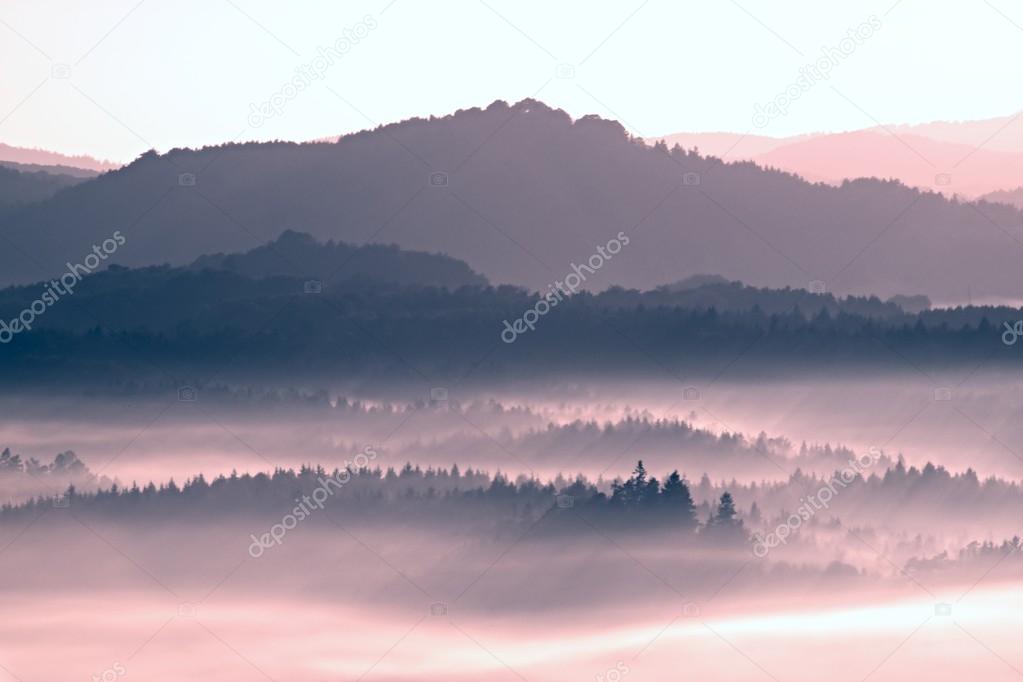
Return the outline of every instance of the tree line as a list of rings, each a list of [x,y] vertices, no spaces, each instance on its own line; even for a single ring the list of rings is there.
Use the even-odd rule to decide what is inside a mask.
[[[209,481],[201,473],[180,485],[172,479],[166,483],[124,486],[114,485],[94,491],[82,491],[73,484],[59,497],[37,497],[23,503],[2,505],[0,515],[7,518],[31,516],[53,507],[70,507],[78,513],[128,519],[188,516],[274,514],[293,505],[295,500],[311,494],[329,478],[345,482],[331,490],[329,508],[347,514],[439,520],[489,518],[498,525],[528,528],[543,522],[548,532],[563,530],[566,517],[573,514],[608,527],[647,527],[705,534],[720,538],[745,539],[744,527],[732,495],[725,490],[714,505],[694,502],[687,480],[675,470],[665,477],[663,483],[648,474],[641,460],[627,479],[613,481],[608,492],[603,492],[581,475],[570,481],[560,478],[546,483],[523,475],[514,480],[499,472],[493,475],[477,469],[419,467],[408,463],[399,469],[372,467],[327,470],[322,467],[279,468],[269,473],[219,475]]]

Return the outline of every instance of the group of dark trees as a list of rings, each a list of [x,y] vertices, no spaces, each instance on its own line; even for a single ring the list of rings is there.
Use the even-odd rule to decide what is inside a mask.
[[[271,473],[221,475],[209,481],[201,474],[179,485],[172,480],[166,483],[109,487],[89,492],[72,485],[58,498],[38,497],[22,504],[3,504],[0,515],[9,519],[34,514],[54,506],[73,508],[76,514],[92,514],[122,519],[207,517],[211,514],[268,517],[286,513],[299,501],[313,495],[317,488],[329,490],[323,509],[346,516],[446,521],[496,528],[526,529],[554,533],[565,530],[564,517],[573,514],[606,528],[652,528],[704,533],[719,538],[746,539],[732,496],[725,491],[712,512],[707,504],[696,505],[684,478],[675,470],[662,483],[648,475],[641,460],[630,477],[613,483],[608,495],[581,476],[570,482],[560,478],[547,484],[523,475],[513,482],[500,472],[494,475],[471,469],[422,468],[408,464],[399,469],[378,467],[328,471],[322,468],[278,469]]]
[[[0,476],[22,475],[32,477],[44,476],[86,478],[93,477],[87,466],[71,450],[56,455],[51,463],[43,463],[32,457],[25,459],[21,455],[13,453],[9,448],[4,448],[0,455]]]
[[[974,540],[955,552],[951,552],[946,549],[932,556],[910,558],[907,562],[905,569],[908,573],[915,574],[934,571],[946,571],[958,564],[967,564],[978,560],[984,562],[985,566],[990,567],[993,559],[996,566],[1002,564],[1006,559],[1013,558],[1018,564],[1023,556],[1020,552],[1023,547],[1023,541],[1018,534],[999,543],[991,540],[978,541]]]
[[[704,475],[692,488],[698,499],[709,499],[727,490],[735,499],[740,508],[752,510],[744,515],[752,526],[769,530],[786,523],[792,514],[798,514],[800,509],[812,509],[812,516],[803,526],[840,529],[843,525],[884,528],[892,532],[905,532],[911,537],[931,527],[939,518],[945,533],[973,534],[982,528],[1000,538],[1017,531],[1016,520],[1023,512],[1023,485],[1011,479],[990,476],[982,478],[971,468],[954,473],[942,466],[928,462],[922,466],[909,466],[900,458],[890,466],[882,462],[854,473],[848,466],[831,474],[810,474],[798,469],[783,481],[749,482],[727,481],[713,482]]]
[[[812,495],[830,487],[826,509],[817,511],[815,522],[839,518],[879,524],[896,518],[910,523],[953,511],[948,523],[986,524],[1023,514],[1023,485],[996,477],[980,478],[971,468],[956,474],[939,465],[907,466],[901,458],[889,466],[887,457],[868,469],[849,476],[834,474],[809,474],[799,469],[785,480],[759,482],[713,481],[705,474],[692,484],[675,470],[658,481],[640,460],[629,477],[606,484],[591,482],[581,475],[571,480],[559,475],[547,483],[522,474],[512,481],[505,474],[473,469],[413,466],[357,469],[349,472],[350,480],[331,498],[343,506],[409,505],[442,506],[443,501],[500,508],[502,516],[527,520],[568,509],[626,524],[670,526],[692,530],[739,524],[739,515],[754,524],[782,522]],[[272,511],[293,501],[299,491],[308,491],[321,485],[320,479],[342,473],[321,468],[278,469],[271,473],[221,475],[210,482],[200,475],[179,486],[175,483],[121,486],[97,477],[72,451],[60,453],[49,464],[15,454],[8,448],[0,452],[0,481],[73,481],[80,504],[98,509],[136,504],[173,508],[183,499],[229,511]],[[9,513],[23,513],[24,505],[6,505]],[[47,505],[41,497],[28,505]]]
[[[57,493],[69,486],[77,486],[90,489],[111,485],[113,481],[107,477],[94,473],[71,450],[57,454],[51,462],[40,461],[34,457],[23,457],[6,447],[0,452],[0,497],[9,500],[26,500],[37,494],[46,496]]]
[[[975,532],[978,527],[987,527],[997,534],[1012,531],[1012,519],[1023,513],[1023,486],[993,477],[981,481],[971,469],[954,475],[940,466],[906,467],[902,461],[882,471],[859,473],[839,485],[840,476],[808,475],[798,471],[785,481],[763,483],[713,482],[705,475],[693,485],[675,470],[658,481],[640,460],[630,476],[600,487],[582,476],[545,482],[523,475],[514,479],[472,468],[371,467],[339,471],[305,466],[297,470],[278,469],[271,473],[220,475],[209,481],[202,474],[185,482],[121,486],[97,480],[71,452],[59,455],[51,465],[23,459],[7,450],[0,453],[0,480],[16,474],[29,480],[72,480],[57,506],[71,506],[77,514],[94,514],[114,519],[237,517],[241,519],[279,517],[331,478],[344,484],[327,486],[331,490],[324,512],[344,518],[390,519],[405,522],[442,522],[486,531],[532,532],[551,535],[586,531],[673,532],[738,542],[747,540],[748,533],[776,527],[831,484],[826,507],[816,509],[806,524],[809,529],[830,527],[835,523],[909,531],[941,515],[950,531]],[[56,500],[44,495],[25,502],[4,504],[0,516],[8,520],[33,515],[53,507]],[[982,553],[996,550],[981,544],[969,550]]]
[[[628,527],[637,529],[666,528],[690,532],[699,530],[701,534],[722,539],[744,539],[746,536],[732,496],[727,490],[723,492],[711,513],[707,502],[700,506],[707,512],[702,523],[688,483],[675,469],[662,482],[649,475],[641,459],[629,478],[612,482],[610,495],[593,491],[577,500],[575,496],[582,484],[578,483],[563,490],[556,505],[548,512],[549,516],[566,516],[565,509],[571,509],[588,520],[606,527]]]

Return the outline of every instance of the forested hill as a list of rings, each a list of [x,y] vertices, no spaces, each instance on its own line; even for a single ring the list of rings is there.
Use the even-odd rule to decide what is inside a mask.
[[[73,285],[73,293],[56,296],[52,281],[0,290],[0,363],[5,381],[43,381],[49,372],[86,372],[107,382],[175,367],[190,375],[228,364],[244,378],[287,369],[303,377],[408,375],[558,375],[636,371],[712,376],[726,367],[735,372],[856,371],[863,366],[903,371],[931,363],[975,366],[979,362],[1018,363],[1015,339],[1023,334],[1022,311],[1006,307],[938,308],[913,314],[875,297],[840,297],[798,289],[765,289],[707,277],[699,286],[666,287],[645,291],[612,288],[599,294],[541,295],[510,286],[491,287],[461,262],[443,256],[408,252],[392,247],[319,244],[307,236],[292,233],[248,253],[205,257],[186,267],[158,266],[135,269],[113,266],[85,277]]]
[[[759,286],[805,288],[814,280],[839,293],[924,294],[942,301],[1017,296],[1023,281],[1018,265],[1023,234],[1023,213],[1009,206],[991,203],[967,204],[882,179],[860,179],[832,187],[748,163],[729,163],[688,150],[647,145],[616,122],[590,115],[574,120],[566,113],[532,99],[510,105],[502,101],[445,116],[409,120],[342,137],[337,143],[251,143],[147,153],[128,165],[1,218],[0,231],[17,248],[0,251],[0,283],[21,283],[46,278],[119,228],[128,239],[114,260],[122,265],[188,264],[203,253],[240,252],[274,239],[289,228],[352,244],[394,243],[402,248],[445,253],[464,262],[493,282],[541,288],[561,277],[621,230],[631,237],[630,245],[584,285],[594,291],[613,285],[646,289],[706,271]]]

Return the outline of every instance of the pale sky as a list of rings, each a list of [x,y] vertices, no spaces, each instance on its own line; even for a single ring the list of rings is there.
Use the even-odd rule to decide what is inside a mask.
[[[417,115],[443,115],[462,108],[535,96],[576,116],[592,113],[621,120],[635,135],[651,136],[684,131],[726,131],[778,135],[863,128],[876,124],[1000,117],[1023,109],[1017,70],[1023,62],[1023,7],[1006,0],[896,0],[845,2],[830,0],[761,0],[574,2],[519,0],[377,0],[333,2],[249,0],[0,0],[0,142],[127,161],[146,150],[254,139],[309,139],[349,132]],[[758,130],[752,122],[755,103],[766,103],[799,79],[800,71],[873,15],[878,28],[833,67],[830,78],[804,89],[784,114]],[[251,126],[250,105],[269,100],[301,68],[311,66],[319,48],[331,45],[362,22],[363,38],[257,127]]]

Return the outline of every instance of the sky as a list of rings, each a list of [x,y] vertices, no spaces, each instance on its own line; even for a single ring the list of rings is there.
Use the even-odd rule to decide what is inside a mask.
[[[0,142],[128,162],[150,148],[192,147],[238,140],[311,139],[342,134],[414,116],[443,115],[462,108],[535,97],[577,116],[591,113],[619,120],[635,135],[653,136],[679,132],[723,131],[781,136],[810,132],[860,129],[878,124],[978,119],[1012,114],[1023,109],[1023,95],[1013,86],[1023,59],[1023,8],[1005,0],[866,0],[855,3],[815,0],[779,3],[766,0],[573,2],[518,0],[377,0],[333,2],[250,0],[97,0],[4,0],[0,5]],[[756,111],[787,91],[794,94],[783,110],[756,119]],[[806,68],[826,55],[831,55],[828,78],[815,77]],[[856,41],[846,40],[850,30],[862,32]]]

